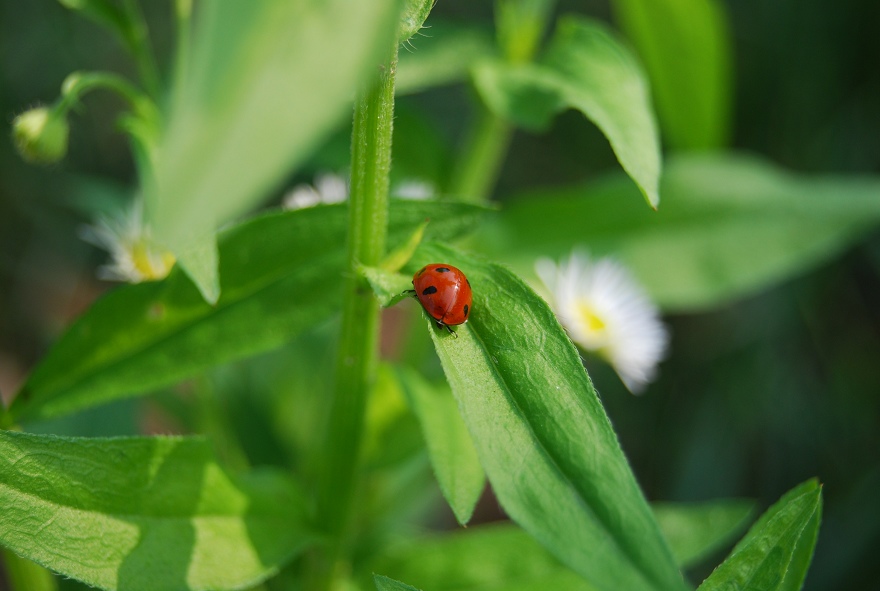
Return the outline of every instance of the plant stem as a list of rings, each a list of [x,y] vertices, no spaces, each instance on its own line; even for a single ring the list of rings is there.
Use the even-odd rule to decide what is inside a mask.
[[[18,556],[8,549],[2,549],[2,556],[8,582],[12,591],[57,591],[58,587],[55,577],[47,570],[34,562]]]
[[[125,42],[136,63],[143,86],[154,99],[158,99],[161,91],[161,82],[156,62],[152,52],[146,22],[139,4],[134,0],[125,0],[122,5],[127,17],[127,27],[124,33]]]
[[[349,530],[367,396],[374,382],[378,360],[379,305],[367,283],[357,271],[359,265],[379,265],[385,252],[388,214],[388,196],[394,104],[394,78],[397,60],[397,41],[373,83],[358,95],[355,107],[352,140],[352,163],[347,252],[347,261],[341,335],[337,361],[335,390],[331,404],[317,502],[317,514],[320,526],[326,530],[329,542],[324,555],[313,566],[316,579],[310,589],[329,589],[347,541]]]
[[[174,10],[176,30],[176,42],[173,72],[173,92],[180,92],[182,86],[187,74],[190,48],[190,32],[192,9],[192,0],[175,0],[174,6]]]
[[[490,111],[484,104],[480,101],[478,119],[473,128],[462,153],[453,171],[448,194],[463,201],[475,203],[483,203],[489,199],[496,183],[508,148],[513,129],[510,123]]]

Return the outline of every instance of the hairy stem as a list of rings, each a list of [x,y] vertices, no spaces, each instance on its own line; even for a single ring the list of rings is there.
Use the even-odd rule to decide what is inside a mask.
[[[396,42],[372,84],[357,96],[355,108],[352,141],[352,164],[347,253],[347,274],[345,286],[341,335],[336,368],[336,382],[324,447],[324,460],[317,504],[318,520],[328,535],[329,544],[324,553],[312,566],[316,581],[309,588],[326,589],[331,586],[336,564],[344,552],[350,524],[367,396],[374,382],[378,359],[379,305],[367,283],[357,272],[358,265],[378,265],[385,253],[388,213],[388,196],[394,101],[394,78],[397,59]]]

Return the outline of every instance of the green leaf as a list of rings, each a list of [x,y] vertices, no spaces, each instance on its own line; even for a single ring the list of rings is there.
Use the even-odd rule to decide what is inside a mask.
[[[452,533],[437,534],[404,541],[390,548],[369,567],[373,570],[390,573],[397,578],[407,580],[424,589],[434,591],[472,590],[489,591],[591,591],[595,589],[575,573],[561,564],[530,536],[520,528],[512,524],[480,525]]]
[[[381,307],[388,307],[410,296],[412,291],[412,281],[410,277],[402,274],[387,271],[379,268],[360,266],[359,271],[366,278],[378,299]]]
[[[614,0],[612,4],[623,31],[635,46],[649,76],[659,119],[666,141],[674,148],[688,150],[703,150],[723,147],[727,143],[731,121],[732,76],[731,41],[723,8],[717,0]]]
[[[800,485],[785,495],[760,518],[727,558],[699,587],[700,591],[751,589],[766,591],[796,591],[800,589],[810,563],[817,536],[822,506],[821,487],[814,479]]]
[[[400,19],[398,38],[399,42],[405,42],[413,36],[417,34],[423,26],[434,4],[434,0],[405,0],[403,10]]]
[[[485,486],[485,475],[470,436],[460,414],[454,397],[447,385],[432,385],[411,368],[399,367],[397,372],[413,409],[421,425],[434,471],[443,494],[461,525],[467,525]]]
[[[503,509],[520,525],[563,562],[600,590],[683,589],[683,581],[631,470],[575,348],[544,301],[506,269],[434,244],[420,248],[413,265],[443,260],[460,268],[468,277],[473,289],[473,307],[467,324],[457,327],[457,337],[438,329],[428,316],[425,320],[483,466]]]
[[[534,64],[510,65],[499,62],[485,62],[475,69],[474,82],[483,99],[494,112],[529,129],[544,129],[557,112],[568,107],[577,109],[596,124],[608,139],[622,167],[637,184],[650,205],[656,209],[659,202],[658,186],[661,169],[660,147],[646,79],[632,53],[601,23],[581,18],[567,17],[560,20],[555,34],[543,58]]]
[[[374,575],[374,581],[378,591],[420,591],[414,587],[381,575]]]
[[[122,287],[105,295],[67,331],[25,383],[12,404],[11,412],[15,420],[32,420],[60,415],[118,398],[154,390],[193,375],[213,365],[271,349],[291,340],[297,333],[333,315],[340,305],[347,217],[346,206],[338,205],[261,216],[223,232],[220,243],[223,294],[215,307],[205,303],[188,278],[176,270],[164,281]],[[390,211],[389,246],[394,247],[407,239],[417,225],[429,216],[433,221],[425,231],[428,237],[450,239],[472,229],[487,210],[461,204],[394,200]]]
[[[652,503],[654,514],[679,566],[685,569],[698,564],[705,558],[732,540],[733,536],[744,529],[752,517],[755,506],[753,502],[742,500],[720,500],[701,503]]]
[[[805,176],[788,173],[760,159],[736,154],[675,157],[666,166],[663,182],[664,206],[657,212],[646,210],[632,199],[636,190],[619,174],[588,184],[560,189],[538,190],[510,200],[492,225],[479,233],[482,249],[511,264],[522,273],[531,274],[537,256],[564,256],[576,245],[586,246],[595,255],[612,255],[628,266],[657,302],[669,311],[709,308],[775,284],[831,258],[880,223],[880,177]]]
[[[216,265],[212,267],[207,244],[212,241],[215,227],[242,213],[269,195],[270,191],[347,112],[355,90],[395,40],[401,4],[398,0],[366,0],[352,4],[345,0],[313,0],[306,2],[228,2],[212,0],[201,3],[191,63],[184,86],[172,94],[169,122],[157,155],[155,187],[148,187],[151,221],[157,239],[174,252],[207,297],[217,295]]]
[[[280,472],[255,472],[239,479],[231,479],[218,465],[204,439],[172,437],[100,439],[69,438],[9,432],[0,433],[0,542],[12,551],[64,575],[108,591],[143,589],[162,591],[238,589],[251,586],[273,574],[310,541],[303,525],[304,501],[291,481]]]
[[[398,96],[420,92],[430,88],[466,81],[476,57],[492,56],[495,52],[491,30],[484,27],[454,25],[447,23],[439,23],[432,21],[430,28],[411,40],[405,52],[401,50],[395,84],[395,91]]]

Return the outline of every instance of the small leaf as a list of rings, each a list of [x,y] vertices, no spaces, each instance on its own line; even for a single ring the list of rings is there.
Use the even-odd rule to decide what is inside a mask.
[[[216,306],[207,305],[186,276],[175,270],[163,281],[121,287],[105,295],[68,330],[31,375],[13,401],[10,412],[15,420],[32,420],[61,415],[121,397],[131,396],[169,385],[217,364],[265,351],[289,341],[300,332],[337,312],[341,301],[340,280],[343,274],[347,208],[339,205],[264,215],[229,229],[221,235],[220,246],[223,292]],[[461,204],[394,200],[390,211],[389,246],[401,244],[427,216],[433,220],[426,232],[429,237],[451,238],[471,230],[487,210]]]
[[[721,500],[701,503],[655,503],[651,505],[655,516],[680,567],[687,568],[699,563],[706,557],[730,541],[734,535],[743,530],[752,517],[755,506],[753,502],[742,500]]]
[[[374,575],[374,581],[378,591],[421,591],[414,587],[389,578],[381,575]]]
[[[305,2],[229,2],[211,0],[200,3],[192,60],[184,85],[173,93],[169,121],[157,154],[155,186],[147,191],[150,219],[157,240],[177,255],[202,292],[212,298],[218,285],[216,265],[210,265],[208,242],[213,240],[216,227],[243,213],[269,195],[276,183],[303,159],[311,148],[346,114],[358,84],[375,69],[382,54],[394,41],[402,3],[397,0],[364,0],[354,3],[343,0],[312,0]]]
[[[0,515],[0,542],[14,552],[64,575],[108,591],[139,589],[162,591],[231,590],[251,586],[273,574],[310,541],[304,526],[305,501],[286,475],[280,472],[260,471],[235,480],[222,472],[204,439],[175,437],[88,439],[0,432],[0,503],[5,508]]]
[[[367,280],[382,307],[388,307],[395,304],[411,295],[412,288],[411,277],[397,273],[389,272],[379,268],[360,266],[359,271]]]
[[[819,525],[822,505],[821,488],[814,479],[800,485],[785,495],[760,518],[727,558],[699,587],[699,591],[711,591],[733,589],[752,589],[766,591],[796,591],[800,589],[812,556]]]
[[[461,525],[467,525],[485,486],[485,476],[471,438],[461,417],[454,397],[447,385],[437,386],[429,383],[411,368],[399,367],[398,372],[413,409],[421,425],[434,471],[443,494]]]
[[[686,150],[704,150],[724,147],[729,135],[731,120],[732,43],[722,4],[714,0],[613,0],[612,5],[623,30],[636,48],[648,74],[665,140],[674,148]]]
[[[480,458],[501,505],[510,516],[560,560],[600,590],[683,590],[682,578],[628,464],[576,350],[545,301],[503,267],[476,259],[439,245],[424,244],[414,259],[414,266],[441,259],[460,268],[468,277],[473,289],[473,306],[468,323],[457,327],[457,338],[438,329],[429,317],[425,321]]]
[[[385,270],[391,272],[397,272],[409,261],[416,249],[423,239],[428,221],[424,221],[415,229],[408,240],[399,247],[391,251],[384,259],[381,266]]]
[[[500,62],[484,62],[475,71],[475,85],[490,108],[502,116],[530,129],[543,129],[558,111],[570,107],[580,111],[598,126],[608,139],[622,167],[637,184],[650,205],[656,209],[659,202],[658,186],[661,169],[660,146],[646,79],[633,55],[603,24],[582,18],[567,17],[560,20],[555,34],[544,56],[537,63],[524,65],[507,65]]]
[[[405,0],[403,11],[401,15],[398,37],[399,42],[405,42],[420,31],[433,7],[435,0]]]

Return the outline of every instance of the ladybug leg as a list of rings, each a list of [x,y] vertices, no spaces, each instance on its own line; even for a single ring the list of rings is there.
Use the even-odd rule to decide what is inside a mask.
[[[416,291],[412,289],[408,290],[404,290],[400,295],[404,295],[414,297],[416,296]]]
[[[457,334],[449,325],[443,324],[442,324],[438,322],[438,326],[445,328],[454,338],[457,338]]]

